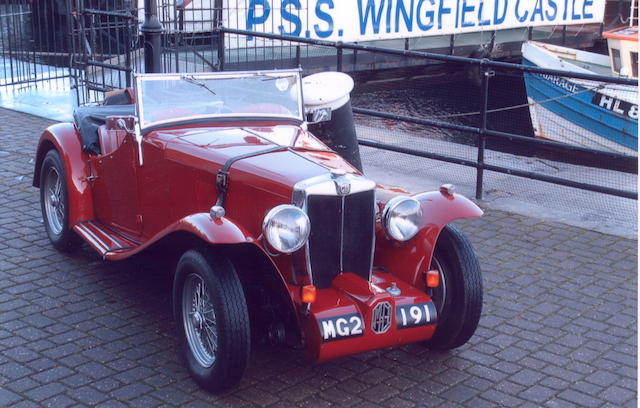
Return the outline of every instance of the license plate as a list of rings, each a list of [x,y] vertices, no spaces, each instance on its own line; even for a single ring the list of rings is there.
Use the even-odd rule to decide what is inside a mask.
[[[397,329],[403,329],[427,325],[436,323],[437,317],[437,312],[433,302],[426,302],[424,303],[419,303],[407,305],[402,305],[396,306],[396,317]]]
[[[360,336],[364,335],[364,323],[361,315],[357,313],[332,317],[319,320],[321,335],[324,342]]]

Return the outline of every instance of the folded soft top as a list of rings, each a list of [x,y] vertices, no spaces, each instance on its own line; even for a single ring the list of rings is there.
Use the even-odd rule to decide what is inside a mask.
[[[82,149],[88,153],[100,154],[100,148],[97,131],[99,126],[104,125],[108,116],[127,116],[135,114],[135,109],[133,104],[128,105],[89,106],[79,107],[74,111],[74,118],[75,124],[79,131],[82,142]]]

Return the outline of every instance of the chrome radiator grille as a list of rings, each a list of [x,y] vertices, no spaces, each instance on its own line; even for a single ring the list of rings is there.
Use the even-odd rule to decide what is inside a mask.
[[[306,210],[311,223],[311,232],[307,246],[309,266],[313,277],[314,284],[319,288],[329,287],[333,279],[341,272],[352,272],[368,280],[370,276],[374,241],[374,229],[375,215],[374,211],[375,193],[372,189],[345,195],[315,195],[311,194],[306,197]]]

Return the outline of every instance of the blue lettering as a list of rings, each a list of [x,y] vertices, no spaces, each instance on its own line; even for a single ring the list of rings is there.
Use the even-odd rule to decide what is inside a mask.
[[[493,20],[494,25],[498,25],[503,23],[505,19],[507,11],[508,4],[508,0],[504,0],[504,4],[502,16],[498,17],[499,4],[499,0],[496,0],[495,4]]]
[[[360,30],[360,35],[365,35],[368,23],[371,19],[372,23],[373,33],[378,35],[379,31],[379,27],[380,23],[385,0],[381,0],[380,5],[377,10],[377,15],[375,12],[375,0],[367,0],[366,7],[364,11],[364,17],[363,12],[362,2],[365,0],[359,0],[358,3],[359,16]]]
[[[318,0],[317,4],[315,9],[316,15],[319,19],[327,23],[328,27],[326,30],[321,30],[319,25],[317,24],[314,25],[314,29],[317,36],[321,38],[325,38],[329,37],[332,33],[334,28],[332,16],[328,13],[322,10],[321,7],[326,4],[329,9],[333,9],[334,5],[333,0]]]
[[[536,3],[530,19],[531,22],[534,22],[535,20],[536,15],[539,15],[541,21],[544,21],[543,13],[542,8],[542,0],[536,0]]]
[[[563,20],[566,20],[567,16],[568,6],[568,0],[564,0],[564,7]]]
[[[414,12],[414,0],[411,0],[410,10],[408,14],[404,4],[404,0],[398,0],[396,8],[395,31],[396,33],[399,32],[400,18],[401,13],[403,18],[404,23],[410,33],[412,31]]]
[[[475,23],[471,21],[466,21],[465,19],[465,15],[470,12],[472,12],[475,10],[475,6],[471,5],[467,5],[467,0],[463,0],[462,6],[461,25],[463,27],[471,27],[475,25]]]
[[[580,19],[580,15],[579,14],[575,14],[575,4],[576,0],[572,0],[572,11],[571,16],[572,20],[578,20]]]
[[[278,28],[281,35],[286,35],[299,36],[301,32],[302,27],[302,23],[299,16],[290,12],[287,8],[291,5],[294,6],[295,10],[299,11],[302,7],[299,0],[283,0],[281,6],[281,10],[282,20],[287,21],[293,24],[295,28],[291,32],[287,32],[284,26],[280,25]]]
[[[386,32],[389,33],[391,32],[391,18],[392,10],[393,0],[389,0],[388,3],[386,19]]]
[[[528,15],[528,11],[526,9],[524,15],[520,16],[519,9],[520,0],[516,0],[516,4],[515,13],[517,18],[519,22],[524,22],[526,19]]]
[[[441,0],[439,1],[438,14],[438,29],[442,29],[442,19],[444,14],[451,14],[451,10],[452,9],[443,7],[444,5],[445,0]]]
[[[455,23],[455,27],[458,28],[459,26],[459,20],[460,4],[460,0],[456,0],[456,6]]]
[[[268,0],[250,0],[247,16],[246,26],[248,30],[254,30],[256,24],[262,24],[266,22],[270,14],[271,8],[269,4]],[[256,17],[256,7],[262,7],[262,15]],[[247,41],[253,40],[253,36],[247,36]]]
[[[553,14],[551,15],[548,10],[545,10],[545,13],[547,20],[553,20],[556,18],[557,14],[557,6],[554,0],[548,0],[549,5],[553,10]]]
[[[591,0],[584,0],[582,12],[583,12],[583,17],[587,19],[589,18],[593,18],[593,14],[589,12],[586,11],[587,6],[591,6],[593,5],[593,1]]]
[[[425,25],[421,19],[421,8],[425,0],[418,0],[417,10],[416,12],[417,16],[416,21],[417,19],[417,24],[422,31],[426,31],[430,30],[433,26],[434,22],[434,10],[427,10],[425,15],[428,19],[428,23]],[[436,4],[434,0],[428,0],[432,6]]]
[[[483,20],[482,17],[483,8],[484,4],[484,0],[480,0],[479,6],[478,9],[478,25],[481,26],[489,25],[490,24],[490,20],[488,19]]]

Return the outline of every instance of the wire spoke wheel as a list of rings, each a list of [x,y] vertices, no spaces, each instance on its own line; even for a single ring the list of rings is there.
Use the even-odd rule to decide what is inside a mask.
[[[40,173],[39,181],[41,210],[47,235],[54,247],[61,251],[70,252],[77,248],[82,243],[79,237],[70,227],[70,210],[73,206],[70,202],[71,198],[67,190],[66,176],[66,172],[60,156],[57,150],[53,149],[47,152],[43,159]]]
[[[240,381],[248,363],[251,337],[248,311],[243,288],[233,265],[228,259],[208,248],[194,248],[185,252],[179,260],[174,277],[173,292],[173,309],[183,354],[190,374],[199,385],[212,392],[218,392],[230,388]]]
[[[182,304],[182,311],[186,338],[192,353],[198,363],[204,367],[211,367],[215,361],[218,345],[217,323],[215,314],[207,286],[205,282],[200,275],[193,273],[187,276],[183,289]]]
[[[49,227],[54,234],[58,235],[62,233],[64,226],[64,199],[62,195],[62,183],[60,175],[58,171],[55,167],[51,166],[48,170],[44,182],[44,205],[46,213],[46,219]]]

